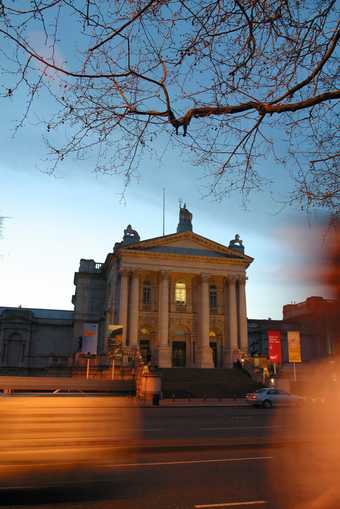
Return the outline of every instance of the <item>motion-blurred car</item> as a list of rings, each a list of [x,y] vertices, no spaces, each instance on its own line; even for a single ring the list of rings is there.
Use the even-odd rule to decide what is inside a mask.
[[[305,398],[301,396],[291,394],[283,390],[278,389],[274,388],[262,388],[252,393],[248,393],[246,396],[246,401],[250,404],[254,406],[260,406],[264,408],[270,408],[274,406],[302,406],[305,402]]]

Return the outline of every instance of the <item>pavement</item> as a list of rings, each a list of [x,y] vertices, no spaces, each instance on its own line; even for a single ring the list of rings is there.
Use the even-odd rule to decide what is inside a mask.
[[[245,399],[245,398],[195,398],[188,399],[163,399],[159,402],[161,407],[219,407],[223,406],[232,407],[240,407],[249,406]],[[150,402],[147,403],[150,404]]]
[[[79,398],[94,397],[111,398],[113,407],[157,407],[153,404],[151,399],[137,399],[136,397],[124,396],[113,396],[112,394],[104,393],[99,393],[59,392],[54,394],[33,392],[35,393],[26,392],[24,393],[13,393],[9,395],[0,394],[0,402],[3,397],[7,399],[14,398],[36,397],[38,398],[51,397],[56,398],[79,397]],[[246,398],[169,398],[169,399],[160,399],[159,407],[212,407],[245,407],[249,406],[245,399]]]

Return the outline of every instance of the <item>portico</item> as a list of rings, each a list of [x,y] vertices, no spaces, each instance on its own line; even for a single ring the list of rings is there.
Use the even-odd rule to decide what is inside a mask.
[[[104,336],[118,324],[122,329],[122,346],[129,350],[139,350],[146,361],[163,368],[176,367],[197,367],[201,368],[230,367],[237,358],[248,350],[246,303],[246,270],[253,259],[244,253],[244,246],[238,235],[227,245],[219,244],[192,231],[192,215],[185,206],[180,208],[179,223],[176,233],[141,241],[137,232],[130,225],[126,228],[122,242],[116,243],[113,251],[102,265],[101,272],[106,282],[103,308],[105,320],[101,332],[103,336],[101,343],[107,349],[108,342]]]

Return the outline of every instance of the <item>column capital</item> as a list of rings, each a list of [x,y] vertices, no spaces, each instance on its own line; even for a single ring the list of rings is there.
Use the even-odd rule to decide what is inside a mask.
[[[202,282],[208,282],[210,275],[206,273],[201,273],[200,276]]]
[[[226,281],[229,283],[235,284],[238,278],[238,276],[234,274],[228,274],[226,277]]]
[[[239,275],[238,278],[239,284],[245,285],[246,283],[246,279],[247,279],[245,275],[243,274]]]
[[[170,276],[170,271],[166,270],[160,270],[159,272],[161,280],[168,280]]]
[[[119,274],[122,276],[129,276],[130,272],[130,270],[126,268],[120,268],[119,270]]]
[[[130,269],[130,273],[132,277],[136,277],[135,278],[140,276],[141,272],[142,272],[141,269]]]

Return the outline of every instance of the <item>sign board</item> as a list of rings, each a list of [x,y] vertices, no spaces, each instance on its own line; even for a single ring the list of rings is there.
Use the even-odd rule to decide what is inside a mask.
[[[263,369],[268,367],[268,359],[264,357],[258,357],[257,360],[257,367],[262,368],[263,368]]]
[[[268,344],[269,360],[273,362],[275,364],[280,364],[281,362],[281,332],[278,330],[268,330],[267,332]]]
[[[110,338],[114,340],[116,344],[121,344],[122,342],[123,330],[123,326],[119,324],[108,324],[107,327],[107,331]]]
[[[288,358],[289,362],[294,363],[298,363],[302,362],[301,357],[301,353],[300,332],[298,331],[288,331]]]
[[[83,328],[83,338],[81,351],[86,354],[97,354],[98,334],[98,323],[84,323]]]

